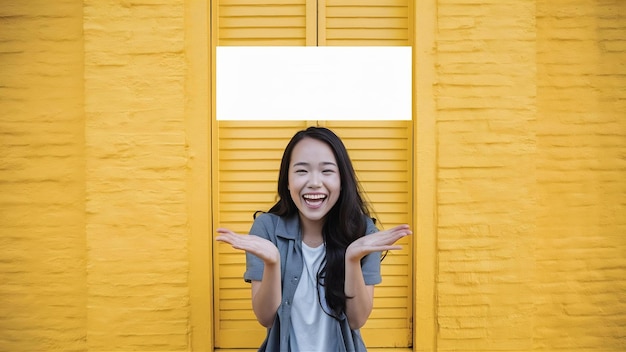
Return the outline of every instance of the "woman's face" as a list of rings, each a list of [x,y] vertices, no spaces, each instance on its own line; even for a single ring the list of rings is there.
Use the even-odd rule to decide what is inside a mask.
[[[336,160],[332,150],[326,143],[312,138],[305,138],[296,144],[292,152],[289,166],[288,181],[288,186],[291,197],[299,211],[302,220],[317,221],[322,220],[338,200],[341,189],[340,175]]]

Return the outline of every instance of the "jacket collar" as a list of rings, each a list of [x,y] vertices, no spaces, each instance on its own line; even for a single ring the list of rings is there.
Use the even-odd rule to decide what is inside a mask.
[[[276,233],[277,236],[287,239],[295,240],[300,237],[300,230],[298,213],[294,215],[287,218],[279,217],[277,224]]]

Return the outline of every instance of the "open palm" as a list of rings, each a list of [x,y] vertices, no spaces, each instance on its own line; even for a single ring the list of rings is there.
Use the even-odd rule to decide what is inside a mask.
[[[215,231],[219,234],[216,238],[216,240],[230,244],[233,248],[245,251],[254,255],[269,264],[274,263],[279,263],[280,257],[277,247],[269,240],[253,235],[240,235],[228,229],[223,228],[219,228]]]
[[[382,231],[359,238],[349,245],[346,251],[346,259],[352,261],[356,261],[373,252],[381,252],[391,250],[398,250],[402,248],[401,246],[394,244],[403,237],[413,234],[408,225],[404,224]]]

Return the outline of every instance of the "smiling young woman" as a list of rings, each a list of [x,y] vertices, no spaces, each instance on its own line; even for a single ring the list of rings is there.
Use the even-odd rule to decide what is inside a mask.
[[[322,127],[311,127],[295,134],[286,147],[282,158],[278,181],[279,200],[268,212],[256,217],[248,236],[239,235],[227,229],[220,228],[216,239],[246,252],[246,271],[243,278],[251,284],[253,309],[259,323],[268,328],[266,338],[259,351],[366,351],[359,330],[366,322],[372,310],[375,285],[381,282],[380,267],[381,252],[400,249],[396,242],[411,233],[408,225],[401,225],[380,232],[374,224],[367,205],[362,196],[350,158],[341,139],[330,130]]]

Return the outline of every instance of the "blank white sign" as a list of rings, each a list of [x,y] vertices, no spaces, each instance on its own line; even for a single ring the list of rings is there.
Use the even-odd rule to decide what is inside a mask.
[[[410,120],[412,108],[412,56],[411,47],[283,47],[216,47],[216,111],[218,120]]]

